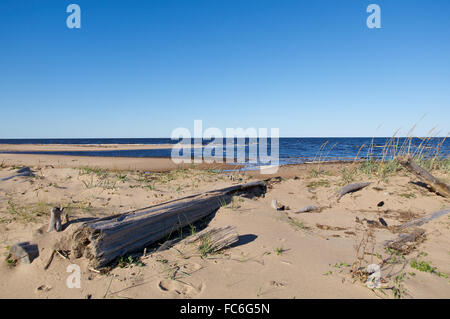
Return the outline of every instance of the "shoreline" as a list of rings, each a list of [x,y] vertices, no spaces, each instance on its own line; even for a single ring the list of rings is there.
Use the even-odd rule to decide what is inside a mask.
[[[37,151],[35,152],[42,151],[42,152],[49,151],[100,151],[111,150],[115,151],[128,150],[140,150],[163,149],[171,149],[175,144],[0,144],[0,151]],[[189,144],[187,147],[196,147]]]

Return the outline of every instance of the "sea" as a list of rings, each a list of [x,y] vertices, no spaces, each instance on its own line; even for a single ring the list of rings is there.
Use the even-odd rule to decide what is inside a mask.
[[[443,158],[448,158],[450,153],[450,141],[443,137],[422,138],[418,137],[411,138],[401,137],[396,138],[386,137],[299,137],[288,137],[270,141],[266,143],[262,140],[246,138],[242,139],[223,139],[217,140],[195,139],[190,140],[191,145],[202,146],[177,151],[175,155],[172,148],[156,149],[80,151],[0,151],[0,153],[45,154],[85,156],[130,157],[157,157],[161,158],[180,157],[197,158],[201,157],[222,156],[223,160],[231,161],[238,164],[242,164],[249,168],[270,164],[267,158],[276,157],[279,165],[311,162],[348,161],[374,159],[381,159],[388,160],[401,153],[407,153],[428,158],[436,157]],[[66,138],[64,139],[0,139],[0,144],[64,144],[87,145],[116,144],[155,145],[168,144],[178,144],[181,140],[165,138]],[[182,142],[186,145],[186,139]]]

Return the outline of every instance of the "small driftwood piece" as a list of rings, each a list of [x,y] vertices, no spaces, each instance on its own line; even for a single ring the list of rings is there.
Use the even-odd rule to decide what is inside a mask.
[[[405,223],[397,227],[398,230],[403,230],[410,227],[415,226],[420,226],[433,220],[450,213],[450,209],[446,209],[444,210],[438,211],[427,215],[423,217]]]
[[[370,182],[366,182],[362,183],[359,183],[349,184],[343,187],[337,194],[337,201],[339,201],[345,194],[354,192],[364,188],[371,184]]]
[[[48,258],[46,264],[45,262],[44,270],[47,270],[50,266],[53,260],[56,253],[56,249],[55,251],[54,249]]]
[[[450,196],[450,186],[445,183],[432,175],[426,170],[418,165],[410,155],[404,156],[398,156],[397,161],[409,171],[415,175],[424,182],[435,192],[441,195],[441,196],[449,198]]]
[[[73,232],[71,247],[72,255],[76,258],[83,256],[89,259],[91,267],[97,268],[105,266],[116,258],[142,249],[147,246],[152,244],[173,233],[179,229],[189,225],[215,212],[222,206],[231,202],[232,197],[239,194],[246,197],[253,197],[266,193],[266,182],[260,181],[251,183],[237,185],[222,189],[207,192],[202,194],[194,195],[125,213],[89,221],[82,224]]]
[[[318,211],[318,212],[322,210],[322,209],[323,208],[312,205],[308,205],[310,206],[307,206],[299,210],[295,211],[295,213],[305,213],[314,211]]]
[[[30,244],[29,242],[21,242],[23,243],[18,243],[11,246],[10,248],[8,257],[21,262],[21,264],[30,264],[35,258],[39,256],[39,253],[38,246],[34,244]]]
[[[405,249],[405,245],[408,246],[408,243],[412,243],[416,242],[425,235],[425,230],[418,228],[417,228],[412,231],[413,232],[400,234],[396,239],[385,242],[384,246],[385,246],[389,248],[401,251],[408,250],[408,248]]]
[[[235,226],[227,226],[225,227],[221,227],[209,229],[205,229],[197,234],[192,238],[190,238],[184,241],[186,245],[187,244],[200,243],[199,247],[206,246],[202,248],[208,249],[208,253],[212,253],[217,252],[239,241],[239,237]]]
[[[58,232],[62,230],[61,221],[61,213],[63,212],[64,208],[53,207],[51,210],[51,215],[49,225],[47,232],[56,231]]]

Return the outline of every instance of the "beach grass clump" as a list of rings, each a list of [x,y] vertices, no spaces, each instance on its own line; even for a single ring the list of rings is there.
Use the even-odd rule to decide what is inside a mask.
[[[418,165],[429,171],[437,171],[441,172],[445,174],[450,174],[450,158],[437,157],[429,159],[430,158],[425,158],[422,156],[417,156],[415,159]]]
[[[29,205],[20,205],[9,199],[7,203],[7,210],[8,214],[4,215],[0,220],[1,222],[8,223],[15,221],[24,223],[33,222],[38,222],[40,219],[48,216],[50,210],[53,205],[44,201],[40,201]]]
[[[105,179],[99,182],[97,186],[99,186],[106,190],[113,190],[117,188],[117,180]]]
[[[445,174],[450,174],[450,159],[447,154],[442,153],[442,147],[447,137],[440,138],[436,135],[440,132],[434,133],[434,128],[430,131],[426,137],[418,137],[413,134],[416,124],[409,131],[406,137],[397,137],[399,130],[394,133],[392,137],[387,139],[384,145],[375,145],[374,140],[368,145],[365,144],[361,145],[357,154],[353,160],[353,164],[359,164],[355,172],[359,174],[371,177],[375,177],[385,181],[390,176],[405,170],[396,159],[399,156],[409,155],[416,161],[418,165],[429,171],[439,171]],[[351,177],[350,170],[342,173],[344,183],[350,181]]]
[[[309,177],[312,178],[316,178],[324,175],[327,176],[331,176],[333,175],[331,171],[313,168],[309,172]]]
[[[126,174],[122,174],[118,173],[117,172],[116,177],[120,182],[125,183],[127,180],[127,176]]]
[[[357,171],[355,167],[348,168],[344,167],[341,171],[341,185],[346,185],[351,183],[355,180]]]
[[[97,176],[98,178],[102,179],[106,178],[109,174],[108,170],[104,169],[96,168],[85,167],[81,167],[78,171],[80,176],[87,175],[91,175],[93,174]]]
[[[384,179],[391,175],[392,175],[401,170],[402,168],[396,159],[386,161],[382,161],[373,159],[369,159],[360,163],[359,167],[357,168],[357,172],[363,175],[369,176],[381,177],[379,178]]]
[[[285,251],[283,247],[279,247],[275,249],[275,253],[278,255],[283,255],[281,254]]]
[[[413,193],[412,192],[408,193],[400,193],[399,196],[409,199],[414,198],[417,196]]]
[[[89,189],[95,187],[93,176],[92,177],[91,175],[89,180],[81,180],[82,183],[86,189]]]
[[[322,179],[322,180],[313,181],[309,182],[306,186],[311,189],[315,189],[319,187],[330,187],[330,182],[327,180]]]
[[[199,249],[200,254],[202,257],[206,257],[210,254],[214,252],[214,247],[211,242],[210,237],[207,235],[206,235],[202,237],[198,250]]]
[[[288,221],[291,226],[296,230],[302,229],[306,229],[306,227],[303,221],[297,220],[296,218],[292,217],[288,217]]]

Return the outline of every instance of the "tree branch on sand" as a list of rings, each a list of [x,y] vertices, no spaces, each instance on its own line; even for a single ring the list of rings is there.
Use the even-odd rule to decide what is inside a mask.
[[[410,155],[404,156],[397,156],[397,161],[409,171],[415,175],[424,182],[435,192],[439,194],[444,197],[449,198],[450,196],[450,186],[445,183],[434,176],[426,170],[418,165]]]

